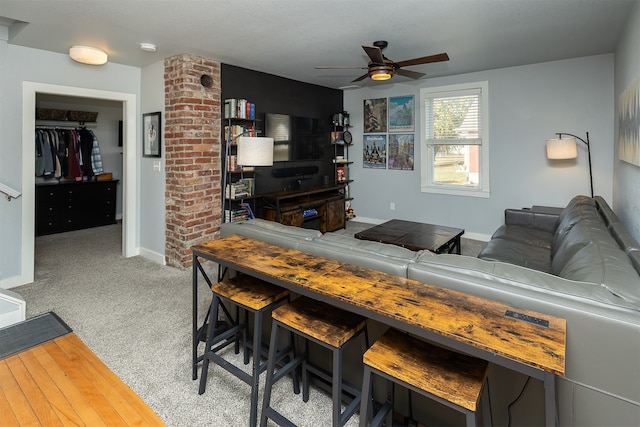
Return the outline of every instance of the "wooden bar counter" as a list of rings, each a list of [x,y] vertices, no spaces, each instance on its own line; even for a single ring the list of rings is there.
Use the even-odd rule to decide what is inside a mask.
[[[205,259],[281,286],[295,292],[365,316],[390,326],[416,335],[424,339],[523,373],[544,381],[546,418],[547,425],[555,425],[556,398],[555,391],[555,376],[565,376],[566,321],[561,318],[513,307],[494,301],[329,259],[239,236],[229,237],[193,246],[194,272],[194,299],[197,292],[197,272],[204,274],[199,258]],[[194,359],[197,348],[197,312],[194,304]]]

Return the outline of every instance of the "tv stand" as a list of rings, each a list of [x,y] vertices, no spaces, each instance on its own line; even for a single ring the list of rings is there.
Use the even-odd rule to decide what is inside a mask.
[[[261,209],[261,215],[263,219],[278,222],[282,224],[300,227],[305,227],[317,220],[319,230],[324,233],[330,231],[334,231],[345,227],[345,197],[344,190],[345,184],[319,186],[308,190],[300,190],[276,192],[260,195],[264,203]],[[314,214],[309,214],[309,211],[314,212]]]

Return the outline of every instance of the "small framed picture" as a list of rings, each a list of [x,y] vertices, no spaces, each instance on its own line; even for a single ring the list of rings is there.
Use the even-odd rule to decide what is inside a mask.
[[[153,113],[149,113],[143,114],[143,157],[161,157],[161,136],[162,132],[161,123],[161,112],[155,112]]]

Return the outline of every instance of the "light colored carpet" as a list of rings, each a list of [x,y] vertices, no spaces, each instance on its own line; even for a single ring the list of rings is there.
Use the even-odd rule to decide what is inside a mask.
[[[14,288],[27,301],[27,317],[50,311],[56,312],[104,363],[137,393],[170,426],[247,426],[249,411],[249,386],[215,365],[210,366],[207,390],[202,396],[198,395],[198,381],[191,381],[191,270],[185,271],[156,264],[141,257],[125,258],[121,256],[121,228],[120,224],[36,238],[36,275],[34,283]],[[273,403],[300,426],[330,425],[331,397],[320,390],[312,389],[309,403],[303,403],[301,395],[292,394],[290,380],[279,381],[274,391]],[[204,314],[210,302],[210,294],[201,286],[198,312]],[[350,221],[343,233],[352,234],[371,225]],[[462,240],[463,252],[480,250]],[[210,277],[216,277],[215,265],[208,265]],[[227,354],[230,359],[239,361],[230,348]],[[356,414],[347,425],[359,425]]]

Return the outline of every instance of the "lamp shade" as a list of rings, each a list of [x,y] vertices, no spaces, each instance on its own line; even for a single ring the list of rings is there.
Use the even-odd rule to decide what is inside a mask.
[[[555,138],[553,139],[547,139],[546,144],[547,158],[552,160],[571,159],[577,158],[578,153],[577,150],[577,144],[575,138]]]
[[[108,59],[107,53],[100,49],[94,47],[86,46],[77,46],[72,46],[69,50],[69,56],[74,60],[81,63],[91,65],[102,65],[106,63]]]
[[[247,166],[273,166],[273,150],[274,142],[273,138],[263,137],[241,137],[238,139],[237,156],[237,161],[238,165]]]

